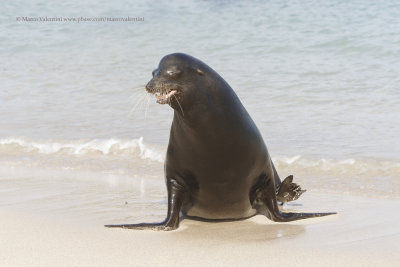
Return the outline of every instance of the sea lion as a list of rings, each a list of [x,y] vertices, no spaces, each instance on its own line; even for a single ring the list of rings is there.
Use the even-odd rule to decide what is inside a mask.
[[[305,191],[292,182],[294,176],[288,176],[282,184],[276,171],[260,132],[235,93],[228,83],[211,68],[201,61],[191,56],[181,53],[166,55],[160,62],[158,68],[153,71],[153,77],[146,86],[146,90],[155,96],[158,103],[170,105],[174,110],[174,114],[165,163],[165,173],[168,196],[168,210],[166,219],[159,223],[150,223],[111,225],[105,226],[134,229],[175,230],[184,217],[209,221],[221,221],[245,219],[258,214],[264,215],[274,221],[285,222],[301,219],[328,215],[336,213],[303,213],[283,212],[279,210],[278,201],[285,202],[297,199]]]

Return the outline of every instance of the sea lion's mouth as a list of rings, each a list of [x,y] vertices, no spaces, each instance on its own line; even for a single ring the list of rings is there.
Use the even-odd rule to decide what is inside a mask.
[[[168,100],[178,92],[178,91],[174,89],[172,89],[167,92],[157,92],[154,94],[157,100],[157,103],[161,104],[165,104],[171,101]]]
[[[180,102],[182,98],[183,94],[183,90],[182,89],[178,84],[170,82],[163,82],[155,81],[153,78],[145,87],[147,92],[155,96],[156,98],[156,102],[160,104],[167,104],[171,106],[171,107],[175,109],[179,107],[182,111],[181,103]]]

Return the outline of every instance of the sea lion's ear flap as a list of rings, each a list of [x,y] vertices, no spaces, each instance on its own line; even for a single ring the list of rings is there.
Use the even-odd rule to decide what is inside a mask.
[[[198,74],[202,76],[203,74],[204,76],[204,73],[201,69],[197,68],[196,71]]]

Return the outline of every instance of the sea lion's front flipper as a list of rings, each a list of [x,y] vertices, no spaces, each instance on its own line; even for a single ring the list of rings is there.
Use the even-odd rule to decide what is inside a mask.
[[[261,214],[266,216],[272,220],[278,222],[286,222],[308,218],[325,216],[329,215],[336,214],[335,212],[325,213],[304,213],[282,212],[280,211],[275,193],[275,188],[274,183],[270,179],[266,178],[267,179],[262,179],[253,191],[251,198],[253,207],[256,209],[258,214]],[[289,183],[294,178],[289,176],[287,179]]]
[[[171,178],[167,178],[168,204],[168,211],[166,219],[162,222],[158,223],[146,223],[132,224],[110,225],[105,225],[105,227],[120,228],[139,230],[162,230],[167,231],[176,229],[179,227],[180,219],[180,211],[183,204],[186,198],[186,190],[176,180]]]
[[[286,177],[282,183],[280,185],[277,194],[277,201],[284,203],[287,202],[296,200],[307,190],[303,190],[298,184],[294,183],[293,182],[293,175],[289,175],[291,176]]]

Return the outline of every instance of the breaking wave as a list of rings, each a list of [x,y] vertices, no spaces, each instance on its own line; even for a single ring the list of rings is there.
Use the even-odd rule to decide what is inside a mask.
[[[8,138],[0,139],[0,151],[4,159],[8,154],[15,155],[33,154],[40,155],[49,156],[54,154],[59,155],[73,156],[80,155],[102,155],[125,158],[143,160],[148,160],[156,162],[163,163],[165,159],[166,147],[149,143],[145,143],[143,137],[135,139],[109,139],[73,140],[56,141],[52,140],[40,141],[14,137]],[[333,176],[360,176],[365,175],[369,177],[398,177],[400,174],[400,163],[396,161],[373,159],[365,159],[351,158],[335,160],[336,159],[317,159],[301,155],[290,156],[278,155],[272,155],[273,161],[278,170],[282,170],[289,172],[298,172],[318,174]]]
[[[7,153],[24,153],[55,154],[80,155],[90,154],[94,153],[108,155],[134,155],[138,156],[142,159],[148,159],[160,162],[164,162],[165,156],[165,149],[144,143],[142,136],[141,138],[129,140],[111,139],[103,140],[99,139],[71,141],[37,141],[21,138],[12,138],[0,139],[0,151]]]
[[[301,171],[304,173],[328,175],[333,177],[350,176],[357,177],[355,176],[376,177],[398,177],[400,174],[400,162],[381,159],[357,159],[353,158],[343,159],[315,159],[298,155],[290,157],[284,156],[273,156],[273,161],[277,168],[296,171]]]

